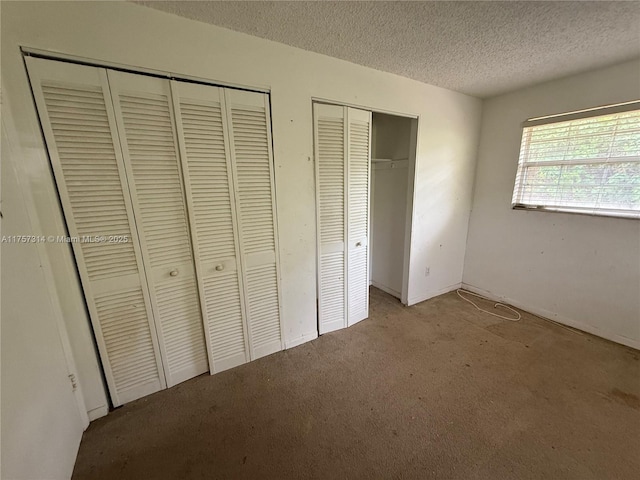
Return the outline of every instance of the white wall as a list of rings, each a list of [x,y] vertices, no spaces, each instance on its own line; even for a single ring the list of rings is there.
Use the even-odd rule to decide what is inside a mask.
[[[372,158],[397,159],[404,159],[408,158],[409,154],[411,128],[411,118],[377,113],[374,112],[372,116]]]
[[[371,208],[371,284],[401,299],[403,279],[403,271],[405,228],[407,194],[408,159],[398,162],[373,163],[372,167]]]
[[[67,364],[53,305],[36,243],[1,243],[2,266],[1,273],[2,299],[1,314],[2,318],[1,355],[1,393],[0,410],[2,417],[0,424],[1,465],[0,476],[4,479],[62,479],[70,477],[73,467],[84,424],[74,397]],[[13,165],[19,160],[6,141],[6,127],[3,121],[2,140],[2,236],[21,235],[32,231],[29,215]]]
[[[543,84],[487,100],[483,107],[482,129],[472,214],[470,223],[463,283],[492,296],[505,299],[525,309],[621,343],[640,348],[640,222],[636,220],[585,216],[574,214],[512,210],[510,205],[517,165],[521,135],[521,123],[527,118],[640,99],[640,61],[633,61],[616,66]]]
[[[448,290],[461,282],[481,107],[477,99],[386,73],[128,3],[112,2],[2,2],[2,60],[4,115],[8,115],[16,125],[16,134],[11,140],[18,152],[19,170],[36,207],[34,231],[64,234],[64,225],[32,102],[19,47],[25,46],[107,62],[172,72],[228,84],[271,89],[277,207],[282,268],[283,318],[287,348],[316,337],[315,204],[312,135],[312,97],[384,111],[419,115],[418,149],[409,299],[413,303]],[[69,330],[88,409],[102,413],[108,403],[99,377],[86,316],[70,250],[47,248],[58,296]],[[19,296],[33,298],[34,292],[26,288],[15,293]],[[424,265],[431,264],[431,277],[424,277]]]
[[[401,297],[403,278],[405,235],[405,224],[407,205],[409,151],[412,120],[408,118],[374,113],[372,123],[372,158],[397,159],[401,162],[376,162],[372,163],[371,180],[371,284],[399,298]]]

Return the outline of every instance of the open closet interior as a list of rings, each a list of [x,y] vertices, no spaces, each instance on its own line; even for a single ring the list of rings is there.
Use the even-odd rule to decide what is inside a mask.
[[[411,213],[409,206],[411,202],[410,189],[413,173],[410,163],[415,155],[415,128],[411,125],[418,120],[410,118],[373,112],[372,117],[372,148],[371,197],[370,284],[400,299],[402,296],[405,273],[405,251],[408,247],[407,242],[410,231],[407,227],[407,220]]]
[[[279,267],[269,103],[268,94],[238,90],[27,56],[28,71],[96,341],[114,407],[208,371],[214,373],[283,349],[280,312]]]

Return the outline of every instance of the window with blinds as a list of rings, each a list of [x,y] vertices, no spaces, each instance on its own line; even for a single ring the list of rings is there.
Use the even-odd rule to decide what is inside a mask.
[[[519,208],[569,212],[608,216],[640,218],[640,101],[550,117],[531,119],[524,123],[519,160],[512,202],[513,208]]]

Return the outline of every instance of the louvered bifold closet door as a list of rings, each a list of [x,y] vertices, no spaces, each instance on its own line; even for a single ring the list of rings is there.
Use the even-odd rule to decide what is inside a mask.
[[[154,77],[109,71],[108,75],[124,160],[130,186],[150,291],[152,307],[158,328],[158,336],[168,387],[209,370],[199,299],[183,190],[169,81]]]
[[[112,401],[117,406],[164,388],[165,383],[141,256],[115,123],[105,69],[27,57],[29,75],[65,216],[69,234],[77,239],[72,245]]]
[[[238,215],[238,224],[245,303],[247,312],[248,336],[251,360],[283,349],[280,317],[279,268],[276,222],[269,100],[266,94],[225,89],[225,99],[229,131],[235,196]]]
[[[182,82],[171,81],[181,157],[188,202],[188,207],[201,295],[206,335],[212,374],[242,364],[249,360],[244,307],[242,300],[242,283],[236,224],[235,199],[233,195],[224,92],[221,88]]]
[[[348,275],[348,327],[368,317],[369,297],[369,234],[370,168],[371,164],[370,149],[371,112],[347,108],[347,177],[348,181],[347,234],[348,239],[347,248],[348,263],[347,267]]]
[[[314,143],[316,163],[317,241],[318,299],[319,333],[322,334],[346,327],[347,304],[346,251],[345,247],[346,233],[346,143],[347,136],[345,117],[346,107],[318,104],[314,104]]]

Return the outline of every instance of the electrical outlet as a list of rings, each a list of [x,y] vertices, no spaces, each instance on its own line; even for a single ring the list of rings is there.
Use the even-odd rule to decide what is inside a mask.
[[[425,269],[425,277],[430,275],[430,268],[428,265]]]

